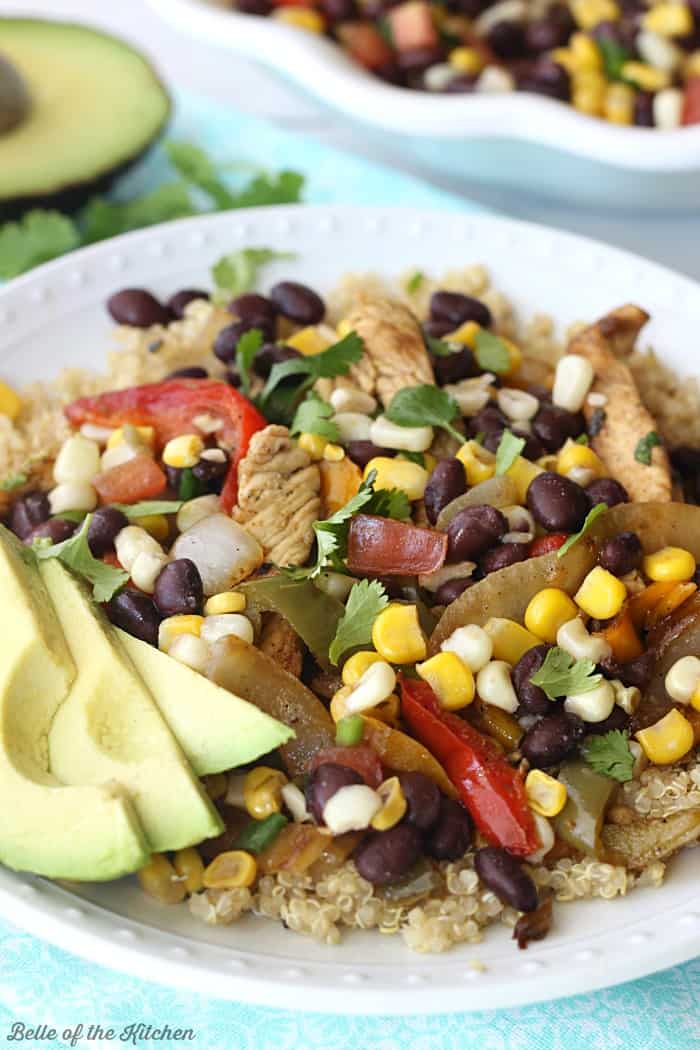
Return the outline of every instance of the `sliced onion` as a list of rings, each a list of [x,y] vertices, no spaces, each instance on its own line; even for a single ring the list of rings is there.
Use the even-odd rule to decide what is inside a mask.
[[[187,558],[194,562],[201,576],[204,594],[209,596],[229,589],[248,576],[262,564],[264,556],[262,548],[255,538],[225,514],[214,514],[200,520],[177,538],[171,550],[171,555],[173,559]]]
[[[349,528],[347,565],[350,572],[362,575],[413,575],[435,572],[444,564],[447,550],[447,534],[384,518],[358,514],[352,520]]]
[[[518,502],[517,488],[514,481],[505,475],[491,478],[474,486],[466,493],[458,497],[442,509],[437,521],[437,529],[446,530],[448,525],[459,512],[468,507],[478,505],[488,505],[498,508],[510,506]]]

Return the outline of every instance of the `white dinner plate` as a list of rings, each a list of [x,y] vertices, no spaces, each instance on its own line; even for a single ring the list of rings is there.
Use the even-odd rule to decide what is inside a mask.
[[[200,993],[272,1005],[321,1011],[394,1013],[458,1011],[503,1007],[589,991],[637,977],[692,958],[700,951],[699,852],[689,851],[675,860],[663,888],[640,890],[623,899],[557,905],[554,930],[545,941],[518,952],[505,927],[487,929],[483,943],[436,956],[411,954],[400,938],[370,933],[347,933],[339,947],[323,946],[285,930],[278,923],[250,917],[231,927],[210,928],[192,919],[185,907],[165,908],[144,895],[133,880],[70,891],[47,881],[0,868],[0,915],[69,951],[138,976],[178,985]],[[685,373],[693,368],[700,329],[700,287],[690,280],[633,255],[557,231],[491,217],[432,212],[308,206],[242,211],[171,223],[90,247],[36,270],[0,289],[0,376],[15,383],[49,376],[66,363],[100,367],[111,330],[104,299],[119,287],[141,285],[165,296],[182,287],[207,286],[210,265],[223,253],[247,246],[267,246],[297,253],[296,261],[276,263],[265,272],[262,288],[286,275],[328,290],[345,271],[375,270],[391,276],[414,264],[431,273],[481,260],[490,268],[495,284],[514,301],[521,316],[548,311],[561,326],[577,319],[591,319],[626,301],[636,301],[654,315],[647,336],[666,360]]]

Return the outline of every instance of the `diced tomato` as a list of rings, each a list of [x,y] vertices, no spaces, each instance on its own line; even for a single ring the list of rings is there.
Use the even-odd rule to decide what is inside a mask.
[[[400,52],[434,48],[439,42],[438,34],[433,19],[431,5],[424,0],[409,0],[389,10],[386,15],[390,28],[392,40],[396,49]]]
[[[102,562],[110,566],[117,568],[122,568],[121,564],[119,561],[115,552],[111,551],[104,554],[101,558]]]
[[[336,28],[336,34],[341,44],[354,60],[369,70],[375,70],[391,62],[393,58],[393,52],[376,27],[370,22],[344,22]]]
[[[167,484],[167,479],[165,474],[154,460],[149,455],[139,455],[96,476],[93,480],[93,484],[103,504],[120,503],[134,503],[156,497],[163,493]]]
[[[561,548],[568,538],[568,534],[553,534],[545,536],[539,537],[530,543],[528,551],[529,557],[535,557],[554,552]]]
[[[381,762],[377,754],[371,747],[363,745],[345,747],[341,746],[324,748],[315,754],[309,764],[309,772],[313,772],[318,766],[327,763],[337,764],[346,766],[356,771],[370,787],[376,788],[381,784],[384,778]]]
[[[350,572],[362,575],[412,575],[435,572],[444,565],[448,541],[447,534],[382,517],[358,514],[353,517],[349,528],[347,565]]]
[[[682,116],[682,125],[688,125],[700,123],[700,76],[695,76],[689,78],[686,84],[684,98]]]

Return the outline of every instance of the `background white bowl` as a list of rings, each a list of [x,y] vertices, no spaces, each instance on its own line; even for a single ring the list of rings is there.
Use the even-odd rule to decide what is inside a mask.
[[[0,915],[69,950],[145,978],[181,985],[202,994],[319,1011],[397,1013],[461,1011],[503,1007],[589,991],[687,960],[700,952],[700,888],[697,878],[698,852],[689,851],[677,859],[663,888],[636,891],[624,899],[557,906],[552,936],[520,953],[503,926],[486,931],[485,942],[438,956],[412,955],[399,938],[353,931],[338,948],[323,946],[284,930],[278,923],[250,918],[230,928],[212,928],[195,921],[184,908],[165,908],[143,894],[132,880],[70,890],[0,868]],[[694,366],[690,356],[700,330],[700,287],[690,280],[627,253],[560,232],[491,217],[432,212],[308,206],[237,211],[172,223],[104,242],[60,259],[0,288],[0,376],[15,383],[52,375],[65,363],[101,368],[111,325],[103,303],[119,286],[144,286],[165,297],[181,287],[208,287],[210,265],[223,253],[256,244],[298,254],[296,261],[279,262],[266,269],[261,288],[289,275],[326,291],[346,272],[372,270],[392,277],[415,265],[434,274],[480,261],[487,265],[498,288],[511,298],[522,318],[539,311],[552,314],[560,329],[575,319],[590,319],[633,299],[653,314],[647,334],[664,358],[682,372]]]
[[[670,210],[690,209],[700,204],[700,125],[664,131],[619,126],[580,114],[570,106],[542,96],[522,93],[499,95],[439,95],[402,89],[386,84],[354,63],[332,41],[265,18],[243,15],[212,0],[148,0],[168,22],[185,33],[262,62],[351,119],[363,123],[367,136],[405,153],[436,172],[591,205]]]

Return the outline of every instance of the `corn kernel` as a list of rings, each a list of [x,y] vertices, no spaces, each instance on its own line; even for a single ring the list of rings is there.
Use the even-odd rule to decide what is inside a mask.
[[[468,485],[471,487],[494,476],[496,459],[495,454],[486,449],[474,440],[469,440],[457,451],[456,456],[464,465]]]
[[[453,49],[448,56],[448,62],[451,67],[461,73],[475,76],[479,74],[485,65],[483,57],[476,48],[465,46],[461,46]]]
[[[280,813],[282,806],[281,789],[287,782],[287,778],[281,771],[265,766],[256,766],[246,774],[244,784],[244,801],[246,810],[253,819],[263,819],[275,813]]]
[[[684,757],[694,745],[694,733],[692,725],[689,721],[677,708],[673,708],[661,719],[653,725],[638,731],[635,735],[650,762],[659,765],[664,765],[673,763]]]
[[[690,53],[685,60],[683,66],[683,76],[687,79],[698,76],[700,76],[700,49]]]
[[[584,32],[576,32],[571,37],[569,43],[575,71],[601,71],[603,67],[602,55],[595,41]]]
[[[474,679],[471,669],[454,652],[444,651],[416,666],[416,671],[431,687],[435,693],[441,707],[447,710],[458,710],[467,706],[473,701],[475,690]]]
[[[584,469],[590,474],[589,480],[606,477],[608,473],[602,461],[591,447],[586,445],[578,444],[569,438],[557,455],[557,461],[556,472],[567,477],[573,469]]]
[[[336,333],[339,340],[343,339],[353,331],[353,328],[348,319],[341,319],[336,326]]]
[[[257,875],[257,863],[252,854],[242,850],[234,850],[219,854],[205,869],[203,875],[203,885],[208,889],[231,889],[246,888],[252,885]]]
[[[575,109],[590,116],[602,116],[604,107],[607,83],[603,75],[594,71],[585,71],[574,75],[572,86],[572,103]]]
[[[484,630],[491,639],[493,646],[493,658],[498,661],[504,661],[513,666],[517,663],[524,654],[532,648],[541,644],[541,639],[515,621],[505,618],[492,617],[484,625]]]
[[[162,454],[163,462],[168,466],[180,469],[192,468],[196,465],[204,448],[203,439],[197,434],[184,434],[170,440],[165,446]]]
[[[134,520],[134,524],[144,529],[147,533],[160,542],[166,540],[169,534],[169,524],[165,515],[160,514],[141,516]]]
[[[299,435],[298,440],[299,447],[308,454],[313,461],[318,461],[323,459],[326,446],[328,444],[327,439],[320,435],[304,432]]]
[[[555,778],[538,769],[533,769],[528,774],[525,781],[525,789],[530,808],[536,813],[545,817],[553,817],[560,813],[566,804],[568,792],[566,786]]]
[[[13,421],[18,417],[22,407],[21,399],[14,389],[4,382],[0,381],[0,415],[4,415]]]
[[[571,10],[578,25],[585,30],[592,29],[602,21],[618,21],[620,17],[620,9],[615,0],[573,0],[570,4]]]
[[[204,617],[192,614],[179,614],[167,618],[160,622],[158,637],[158,646],[161,651],[168,653],[176,638],[183,635],[192,635],[199,637],[201,632],[201,628],[204,621]]]
[[[512,375],[517,372],[521,365],[523,356],[520,347],[511,340],[503,336],[499,336],[500,340],[505,346],[508,352],[509,358],[509,364],[505,371],[498,373],[503,377],[507,377]]]
[[[171,904],[176,904],[182,901],[186,894],[186,888],[170,861],[162,854],[153,854],[147,864],[136,873],[142,889],[148,894],[162,903]]]
[[[345,458],[345,449],[340,445],[329,442],[325,446],[323,453],[323,459],[330,462],[339,462]]]
[[[428,471],[417,464],[406,460],[395,459],[387,457],[374,457],[365,468],[363,476],[365,480],[372,471],[376,471],[374,486],[376,490],[397,488],[402,490],[412,502],[423,498],[429,475]]]
[[[459,343],[468,347],[473,350],[476,346],[476,337],[481,328],[479,324],[474,321],[467,321],[454,331],[444,337],[446,341],[450,342]]]
[[[562,67],[572,76],[575,71],[575,60],[572,51],[568,48],[562,46],[551,51],[551,57],[554,62]]]
[[[692,34],[694,23],[690,7],[687,3],[681,3],[677,2],[660,3],[653,7],[643,16],[642,23],[645,29],[665,37],[683,37]]]
[[[310,326],[300,330],[285,340],[286,345],[291,346],[304,356],[314,356],[324,351],[331,345],[329,340],[314,326]]]
[[[690,700],[690,706],[695,710],[700,712],[700,683],[699,682]]]
[[[568,594],[561,589],[550,587],[542,590],[531,599],[526,609],[524,619],[525,627],[532,633],[544,641],[552,644],[556,644],[557,634],[562,625],[577,617],[577,610],[576,606]]]
[[[611,573],[600,566],[596,566],[587,574],[574,597],[576,604],[588,615],[597,619],[605,620],[616,616],[620,611],[627,597],[627,592],[623,582]]]
[[[521,456],[518,457],[507,471],[505,476],[509,477],[515,482],[519,503],[525,506],[529,486],[536,476],[543,472],[541,468],[535,464]]]
[[[239,592],[222,592],[208,598],[203,609],[206,616],[217,615],[221,615],[233,613],[240,613],[244,611],[247,603],[245,595]]]
[[[145,446],[152,447],[155,440],[155,429],[151,426],[142,426],[126,425],[117,428],[112,431],[107,441],[106,449],[112,449],[123,444],[140,444]]]
[[[417,607],[413,605],[404,605],[393,603],[383,610],[375,620],[372,631],[372,642],[377,652],[389,663],[400,664],[411,664],[425,659],[427,652],[426,641],[419,622]]]
[[[604,116],[610,122],[619,125],[630,125],[634,123],[635,92],[630,86],[622,83],[614,83],[607,86],[604,104]]]
[[[668,88],[672,80],[669,73],[643,62],[635,61],[628,61],[623,64],[621,71],[622,77],[643,91],[656,92]]]
[[[342,680],[345,685],[354,687],[362,677],[367,669],[373,664],[383,659],[380,654],[372,650],[358,652],[349,657],[344,664],[342,670]]]
[[[407,807],[407,802],[402,790],[398,777],[393,776],[382,783],[377,790],[383,804],[381,809],[375,814],[370,823],[375,830],[384,831],[398,824],[405,814]]]
[[[692,578],[696,570],[696,562],[694,557],[688,550],[669,546],[644,557],[642,564],[643,571],[648,578],[656,582],[687,582]]]
[[[204,865],[199,854],[195,848],[189,847],[177,851],[174,855],[172,864],[177,874],[181,879],[187,894],[193,894],[202,890],[203,884]]]

